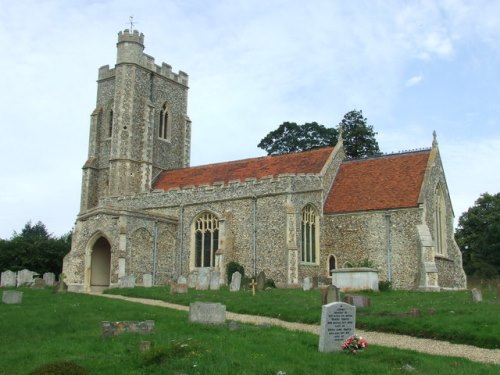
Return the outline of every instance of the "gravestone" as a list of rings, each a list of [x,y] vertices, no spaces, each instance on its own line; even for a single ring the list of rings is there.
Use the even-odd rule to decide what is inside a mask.
[[[1,273],[1,278],[0,287],[16,287],[17,283],[17,274],[12,271],[8,270],[6,271]]]
[[[196,288],[197,284],[198,276],[197,278],[197,273],[193,272],[191,272],[188,276],[188,278],[187,283],[189,288]]]
[[[318,276],[313,276],[312,279],[312,287],[313,289],[317,289],[318,288],[320,283],[319,281],[320,277]]]
[[[330,285],[326,287],[323,287],[321,290],[322,301],[322,305],[331,304],[329,303],[337,302],[341,302],[340,293],[340,289],[338,288],[334,285]]]
[[[348,295],[344,297],[344,302],[345,302],[359,308],[367,307],[371,306],[371,302],[370,298],[364,295]]]
[[[226,317],[226,306],[219,303],[213,303],[195,302],[190,304],[189,313],[189,320],[190,322],[206,324],[224,324]]]
[[[213,290],[219,290],[220,288],[220,272],[218,271],[212,271],[210,274],[210,289]]]
[[[147,288],[149,288],[153,286],[152,274],[143,274],[143,286]]]
[[[55,274],[51,272],[48,272],[43,274],[43,279],[45,282],[47,286],[53,286],[55,282]]]
[[[354,306],[341,302],[335,302],[333,303],[322,306],[321,324],[320,328],[319,349],[320,352],[333,352],[342,350],[341,346],[344,340],[355,334],[355,327],[356,309]]]
[[[178,284],[187,284],[187,278],[184,276],[179,276],[178,280],[177,281]]]
[[[230,286],[230,290],[231,292],[235,292],[240,291],[241,286],[241,282],[242,274],[237,271],[232,274],[232,276]]]
[[[124,276],[119,279],[119,287],[122,288],[133,288],[135,287],[136,277],[133,275],[126,275],[128,276]]]
[[[32,286],[33,284],[35,275],[37,275],[35,272],[25,269],[17,272],[17,287],[28,286]]]
[[[33,283],[32,288],[36,288],[41,289],[45,288],[46,286],[45,280],[41,278],[36,278]]]
[[[103,336],[114,336],[119,335],[125,333],[136,333],[143,334],[154,333],[155,325],[155,321],[151,320],[145,321],[121,321],[115,322],[105,321],[101,322],[101,331]]]
[[[303,283],[303,289],[304,291],[308,291],[312,289],[312,282],[311,277],[305,277]]]
[[[265,286],[266,276],[263,270],[258,274],[256,282],[258,284],[256,285],[257,291],[263,291]]]
[[[4,291],[2,297],[2,302],[6,304],[22,304],[23,292],[15,291]]]
[[[208,290],[210,281],[210,270],[207,268],[201,268],[199,272],[198,277],[196,288],[198,290]]]
[[[188,288],[187,284],[183,284],[171,283],[170,286],[170,294],[183,294],[188,293]]]
[[[68,289],[68,285],[64,282],[65,277],[64,273],[61,273],[59,276],[59,281],[54,284],[53,289],[53,293],[62,293],[67,291]]]
[[[471,289],[472,297],[473,302],[477,303],[482,302],[482,294],[481,290],[480,290],[476,288]]]

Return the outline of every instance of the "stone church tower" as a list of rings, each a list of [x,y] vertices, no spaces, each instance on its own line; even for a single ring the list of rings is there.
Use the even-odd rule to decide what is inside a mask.
[[[190,121],[187,115],[188,76],[184,72],[172,73],[170,65],[163,63],[161,67],[155,64],[153,58],[144,53],[144,34],[127,30],[118,34],[116,67],[102,66],[99,71],[96,109],[92,112],[91,121],[88,159],[83,168],[81,213],[97,206],[99,199],[110,196],[120,196],[141,193],[150,191],[153,179],[161,170],[185,167],[189,166],[190,145]]]

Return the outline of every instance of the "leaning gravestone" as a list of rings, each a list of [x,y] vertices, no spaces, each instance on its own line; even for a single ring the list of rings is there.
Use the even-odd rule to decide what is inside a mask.
[[[153,286],[152,277],[152,275],[150,274],[143,274],[143,286],[149,288]]]
[[[17,277],[16,273],[9,270],[2,272],[1,277],[0,287],[16,287],[17,283]]]
[[[210,289],[213,290],[219,290],[220,288],[220,272],[218,271],[212,271],[210,274]]]
[[[312,289],[312,282],[311,277],[305,277],[303,283],[303,289],[304,291],[308,291]]]
[[[319,351],[322,352],[333,352],[342,350],[341,346],[344,340],[355,334],[355,325],[356,309],[354,306],[341,302],[335,302],[333,303],[322,306],[321,324],[320,328]]]
[[[119,284],[120,288],[134,288],[135,286],[136,277],[133,275],[126,275],[128,276],[124,276],[119,279]]]
[[[219,303],[213,303],[195,302],[190,304],[189,311],[189,320],[190,322],[206,324],[224,324],[226,317],[226,306]]]
[[[231,292],[235,292],[240,291],[242,274],[237,271],[232,274],[232,276],[230,286],[230,290]]]
[[[197,290],[208,290],[210,281],[210,272],[208,268],[201,268],[199,272],[198,277],[198,281],[196,287]]]
[[[47,286],[53,286],[55,282],[55,274],[51,272],[48,272],[43,274],[43,279],[45,282]]]
[[[257,278],[256,283],[257,281],[257,290],[259,291],[263,291],[265,286],[266,276],[263,270],[258,274]]]
[[[2,302],[6,304],[21,304],[23,296],[23,292],[15,291],[4,291],[2,297]]]
[[[26,269],[17,272],[17,287],[28,286],[32,286],[33,284],[35,275],[37,275],[36,272],[30,271]]]
[[[189,288],[196,288],[197,284],[198,276],[197,278],[197,273],[193,272],[191,272],[188,276],[188,278],[187,283]]]

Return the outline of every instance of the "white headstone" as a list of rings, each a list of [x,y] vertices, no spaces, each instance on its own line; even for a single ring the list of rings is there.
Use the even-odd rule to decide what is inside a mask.
[[[16,287],[17,283],[17,276],[15,272],[8,270],[6,271],[1,273],[1,276],[0,287]]]
[[[37,273],[26,269],[17,272],[17,287],[26,286],[32,286],[34,282],[34,278]]]
[[[197,273],[193,272],[191,272],[188,276],[188,281],[187,279],[188,287],[191,288],[196,288],[197,282]]]
[[[323,305],[322,310],[320,331],[319,348],[319,352],[329,352],[342,351],[341,347],[344,340],[355,334],[355,325],[356,309],[354,306],[341,302],[334,302],[334,303]]]
[[[198,277],[198,281],[196,287],[197,290],[208,290],[210,281],[210,270],[207,268],[201,268],[199,271]]]
[[[43,280],[44,280],[46,285],[49,286],[53,286],[55,282],[55,274],[50,272],[48,272],[43,274]]]
[[[134,288],[135,286],[136,277],[133,275],[127,275],[129,276],[124,276],[119,279],[120,288]]]
[[[152,287],[153,284],[152,279],[152,275],[150,274],[144,274],[143,277],[143,286],[146,287]]]
[[[177,279],[177,284],[187,284],[187,278],[184,276],[179,276],[178,281]]]
[[[305,278],[304,279],[303,286],[303,290],[306,291],[308,291],[312,289],[312,281],[311,277],[307,277]]]
[[[232,274],[232,276],[230,286],[230,290],[231,292],[235,292],[240,291],[242,274],[237,271]]]
[[[4,291],[2,297],[2,302],[6,304],[19,304],[22,302],[23,292],[15,291]]]
[[[482,302],[482,294],[481,290],[480,290],[476,288],[471,289],[472,297],[473,302],[477,303]]]
[[[210,289],[213,290],[219,290],[220,288],[220,272],[218,271],[212,271],[210,274]]]
[[[224,324],[226,316],[226,306],[219,303],[211,303],[195,302],[190,304],[189,313],[189,321],[191,322],[207,324]]]

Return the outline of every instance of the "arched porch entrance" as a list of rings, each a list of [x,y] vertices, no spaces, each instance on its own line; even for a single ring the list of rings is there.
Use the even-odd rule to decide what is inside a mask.
[[[104,237],[100,237],[95,243],[92,248],[91,259],[91,267],[90,286],[106,286],[106,287],[110,285],[110,277],[111,255],[111,246],[109,242]]]

